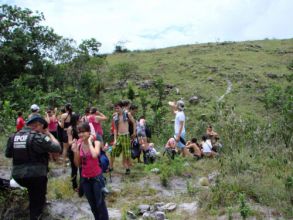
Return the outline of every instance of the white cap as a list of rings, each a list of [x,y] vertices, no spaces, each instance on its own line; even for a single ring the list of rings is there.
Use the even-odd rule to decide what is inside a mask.
[[[32,111],[36,111],[40,110],[39,106],[35,104],[33,104],[32,106],[31,104],[31,109]]]
[[[180,100],[178,100],[176,104],[177,108],[181,111],[185,110],[184,109],[184,101]]]

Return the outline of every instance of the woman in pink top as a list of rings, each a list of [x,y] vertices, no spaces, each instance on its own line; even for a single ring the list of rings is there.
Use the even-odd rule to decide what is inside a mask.
[[[103,142],[103,137],[102,139],[103,134],[103,130],[101,124],[101,122],[106,120],[108,119],[105,115],[98,111],[97,112],[97,108],[93,107],[92,107],[90,111],[90,115],[86,118],[88,118],[88,122],[93,125],[95,131],[96,139],[102,142]]]
[[[78,168],[81,164],[82,169],[81,174],[81,181],[80,185],[90,205],[93,214],[96,220],[108,220],[109,218],[107,209],[105,201],[105,196],[102,189],[105,187],[105,181],[102,175],[102,170],[100,166],[98,157],[100,153],[101,143],[100,141],[94,139],[90,132],[90,126],[88,122],[85,122],[78,126],[79,140],[73,139],[72,150],[74,153],[74,163]]]
[[[50,133],[54,135],[55,138],[57,138],[57,132],[58,120],[54,111],[52,108],[50,108],[46,111],[45,120],[47,121],[48,125],[48,129]]]

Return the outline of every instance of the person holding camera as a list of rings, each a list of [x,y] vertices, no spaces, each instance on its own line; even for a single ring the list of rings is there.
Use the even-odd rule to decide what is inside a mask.
[[[42,211],[46,201],[47,183],[47,179],[49,152],[60,152],[61,148],[58,141],[47,129],[48,125],[47,121],[39,115],[33,115],[28,120],[25,127],[10,137],[8,140],[5,153],[6,157],[12,158],[13,162],[12,175],[13,179],[20,185],[27,188],[29,197],[30,220],[35,220],[41,218]]]
[[[86,197],[88,201],[95,219],[96,220],[108,220],[109,218],[105,200],[105,195],[103,189],[105,186],[105,180],[102,174],[102,169],[100,165],[99,156],[101,152],[101,141],[96,139],[91,135],[91,131],[90,126],[88,122],[85,122],[78,126],[78,131],[79,139],[74,139],[71,148],[74,153],[74,162],[77,168],[81,166],[81,177],[80,186]]]

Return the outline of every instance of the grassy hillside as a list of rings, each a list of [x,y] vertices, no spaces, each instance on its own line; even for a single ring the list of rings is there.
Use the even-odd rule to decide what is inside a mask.
[[[292,88],[293,72],[293,39],[286,40],[271,40],[240,42],[230,42],[190,45],[154,50],[111,54],[106,57],[107,65],[96,65],[93,58],[88,65],[92,69],[84,83],[95,74],[99,75],[101,90],[96,101],[89,100],[108,116],[112,116],[112,105],[115,100],[129,98],[129,87],[136,93],[133,102],[139,106],[137,117],[143,114],[142,107],[143,101],[147,102],[146,120],[154,127],[152,141],[158,151],[163,152],[163,146],[173,133],[173,117],[166,102],[183,98],[186,103],[187,129],[187,139],[194,137],[200,138],[207,126],[210,122],[221,137],[221,142],[224,146],[219,157],[212,160],[206,158],[198,161],[193,158],[178,157],[173,161],[164,156],[151,165],[138,164],[135,160],[130,176],[125,176],[123,167],[119,158],[112,175],[114,181],[108,185],[113,192],[107,198],[108,207],[118,209],[123,215],[122,219],[126,219],[126,210],[137,212],[139,204],[153,204],[157,202],[174,202],[178,204],[195,202],[199,205],[195,213],[167,212],[168,219],[236,219],[251,217],[251,219],[293,219],[293,213],[293,130],[293,92]],[[73,205],[79,200],[70,187],[69,173],[60,178],[52,176],[49,180],[48,189],[48,200],[70,201]],[[10,162],[0,153],[1,169],[7,170]],[[103,124],[106,141],[107,139],[111,120]],[[69,91],[79,100],[78,88],[71,87]],[[199,96],[198,104],[190,104],[189,99],[193,96]],[[208,177],[209,181],[203,186],[199,180],[203,177]],[[6,139],[0,136],[0,149],[4,147]],[[81,112],[85,106],[76,104],[74,109]],[[141,83],[150,84],[150,88],[141,88]],[[60,169],[57,165],[50,165],[53,171]],[[160,169],[159,173],[152,172],[153,168]],[[0,200],[5,199],[4,195],[0,195]],[[223,100],[219,100],[224,95]]]
[[[242,42],[238,43],[233,42],[213,43],[181,46],[157,50],[131,52],[123,54],[116,54],[108,56],[107,60],[110,66],[124,62],[136,65],[138,68],[131,76],[129,80],[138,80],[153,79],[159,76],[163,77],[165,82],[179,88],[180,94],[176,95],[175,88],[171,93],[169,99],[173,99],[184,98],[187,102],[193,94],[202,98],[198,106],[193,106],[187,105],[187,113],[192,117],[208,113],[212,110],[212,106],[221,95],[225,93],[227,86],[226,80],[232,81],[232,91],[225,99],[226,104],[235,106],[237,112],[243,114],[257,114],[262,117],[264,112],[263,104],[259,102],[259,98],[263,96],[264,90],[272,84],[277,84],[285,86],[289,83],[285,78],[291,76],[293,71],[288,69],[288,65],[293,62],[293,39],[289,40],[271,40]]]

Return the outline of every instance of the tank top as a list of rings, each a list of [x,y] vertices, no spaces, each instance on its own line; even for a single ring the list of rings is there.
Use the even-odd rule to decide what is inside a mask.
[[[102,123],[96,122],[95,118],[97,117],[94,115],[90,115],[89,117],[88,115],[88,120],[90,124],[91,122],[95,130],[95,132],[102,136],[103,136],[103,132],[101,124]]]
[[[99,162],[98,158],[93,158],[90,152],[90,151],[85,152],[82,147],[83,143],[81,139],[79,139],[80,145],[80,154],[82,170],[81,176],[85,178],[90,178],[95,177],[101,174],[102,172],[102,170],[99,164]]]
[[[50,132],[54,132],[58,130],[57,129],[58,123],[57,118],[53,117],[50,117],[50,121],[48,125],[48,128]]]
[[[69,121],[69,122],[66,122],[67,118],[69,117],[69,114],[67,113],[67,115],[66,118],[64,119],[64,128],[68,128],[71,125],[71,122]],[[71,119],[70,120],[71,120]]]

